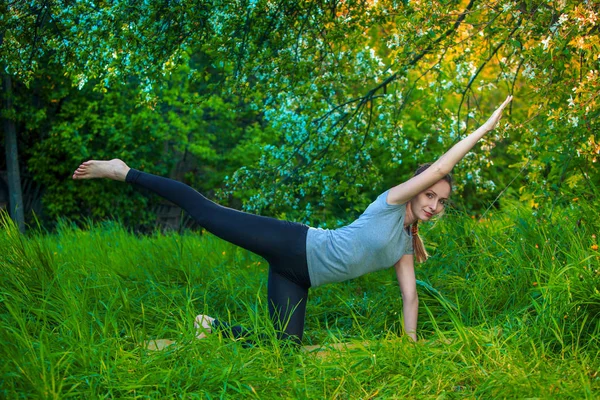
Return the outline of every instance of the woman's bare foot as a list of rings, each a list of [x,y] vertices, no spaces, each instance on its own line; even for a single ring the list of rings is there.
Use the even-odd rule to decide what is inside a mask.
[[[122,160],[117,159],[113,159],[108,161],[90,160],[81,164],[73,174],[73,179],[82,179],[105,178],[120,181],[125,181],[125,178],[130,169]]]
[[[200,314],[200,315],[196,316],[195,320],[194,325],[197,331],[197,338],[202,339],[206,338],[208,334],[212,333],[212,325],[215,319],[209,316]]]

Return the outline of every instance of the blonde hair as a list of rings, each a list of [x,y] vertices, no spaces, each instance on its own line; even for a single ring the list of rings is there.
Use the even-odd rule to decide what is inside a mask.
[[[415,258],[417,262],[421,263],[426,261],[429,256],[426,250],[423,242],[418,232],[418,220],[411,225],[411,231],[414,253]],[[419,175],[433,164],[427,163],[419,166],[415,172],[413,176]],[[447,174],[441,179],[450,184],[450,188],[452,191],[452,182],[453,180],[451,174]]]

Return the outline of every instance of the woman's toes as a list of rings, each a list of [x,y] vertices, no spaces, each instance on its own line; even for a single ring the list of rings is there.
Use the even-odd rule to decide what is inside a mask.
[[[201,314],[197,316],[196,316],[195,320],[194,325],[196,329],[205,328],[203,329],[209,330],[211,329],[214,318],[211,317],[207,315],[203,315]]]

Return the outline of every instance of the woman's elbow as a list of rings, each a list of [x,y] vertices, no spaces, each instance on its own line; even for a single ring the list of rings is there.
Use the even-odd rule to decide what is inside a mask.
[[[432,172],[434,173],[442,179],[445,176],[451,172],[454,166],[449,163],[444,156],[441,156],[436,162],[431,165]]]

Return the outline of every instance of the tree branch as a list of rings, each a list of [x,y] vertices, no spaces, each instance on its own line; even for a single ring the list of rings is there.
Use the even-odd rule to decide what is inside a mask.
[[[523,20],[519,19],[517,24],[511,31],[506,38],[499,43],[493,50],[487,59],[479,66],[477,71],[473,75],[470,79],[462,93],[461,101],[460,101],[457,114],[457,132],[461,131],[460,130],[460,115],[463,104],[466,96],[475,80],[480,73],[487,64],[497,53],[506,43],[506,42],[516,31],[521,25],[522,21]]]

